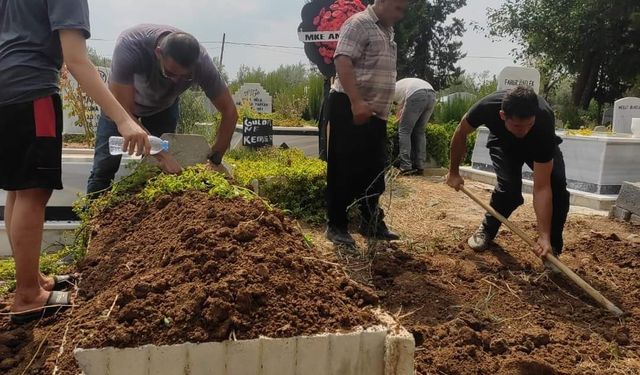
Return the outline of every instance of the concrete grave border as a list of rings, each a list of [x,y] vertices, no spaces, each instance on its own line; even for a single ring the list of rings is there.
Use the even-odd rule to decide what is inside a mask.
[[[168,346],[147,346],[124,349],[107,348],[97,349],[75,349],[74,354],[80,367],[85,375],[232,375],[413,375],[415,342],[411,334],[395,322],[393,318],[385,314],[378,313],[378,317],[385,324],[349,333],[325,334],[279,339],[263,337],[253,340],[195,344],[190,343]]]

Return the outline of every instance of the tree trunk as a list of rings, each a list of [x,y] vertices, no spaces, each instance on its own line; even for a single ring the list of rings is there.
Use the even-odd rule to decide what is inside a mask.
[[[601,63],[600,64],[601,59],[597,57],[593,63],[592,63],[590,72],[580,100],[580,109],[588,110],[592,98],[596,89],[598,81],[598,77]]]
[[[598,75],[600,67],[600,59],[597,57],[595,52],[591,51],[587,52],[573,89],[572,96],[572,102],[575,107],[584,109],[588,109],[590,101],[596,88]]]
[[[593,62],[593,56],[591,52],[586,52],[579,72],[573,87],[572,98],[572,103],[574,107],[578,107],[581,101],[582,95],[586,86],[589,75],[591,71],[591,66]]]

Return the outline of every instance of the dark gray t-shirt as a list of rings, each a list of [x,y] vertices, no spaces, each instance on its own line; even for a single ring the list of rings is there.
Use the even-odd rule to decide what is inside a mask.
[[[31,101],[40,97],[51,95],[59,91],[59,73],[63,60],[58,31],[62,29],[80,29],[87,39],[90,35],[89,13],[87,0],[0,0],[0,106]]]
[[[466,115],[466,119],[472,127],[477,128],[482,125],[488,126],[490,133],[487,144],[489,148],[496,146],[504,149],[507,153],[521,157],[526,161],[530,160],[540,163],[546,163],[554,158],[556,148],[563,140],[555,134],[555,116],[551,107],[542,97],[538,95],[538,108],[534,126],[524,138],[519,139],[506,129],[505,122],[500,116],[503,100],[508,91],[504,90],[490,94],[472,106]]]
[[[110,81],[121,84],[134,85],[135,89],[135,104],[134,115],[141,117],[149,116],[160,112],[170,107],[182,93],[192,86],[199,85],[209,99],[213,99],[219,96],[227,86],[212,61],[205,48],[201,46],[200,58],[194,69],[192,81],[176,84],[162,76],[159,62],[154,52],[160,38],[172,32],[178,32],[182,30],[169,26],[162,25],[142,24],[124,31],[118,38],[114,52],[112,61]]]

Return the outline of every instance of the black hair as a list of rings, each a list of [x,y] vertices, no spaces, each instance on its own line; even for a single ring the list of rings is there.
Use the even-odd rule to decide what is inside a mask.
[[[529,118],[535,116],[539,107],[539,102],[538,97],[534,90],[529,87],[520,86],[506,93],[502,103],[502,108],[507,118]]]
[[[181,66],[185,68],[191,68],[200,57],[200,45],[196,38],[190,34],[182,32],[174,32],[168,35],[160,42],[160,48],[165,56],[170,57]]]

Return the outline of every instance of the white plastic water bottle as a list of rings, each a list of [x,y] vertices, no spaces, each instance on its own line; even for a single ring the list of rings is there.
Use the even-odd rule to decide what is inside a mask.
[[[161,139],[157,137],[149,135],[149,141],[151,145],[151,150],[150,154],[153,155],[157,154],[163,151],[169,151],[169,142]],[[111,136],[109,139],[109,150],[111,155],[122,155],[128,153],[122,150],[124,142],[123,137],[117,136]]]

